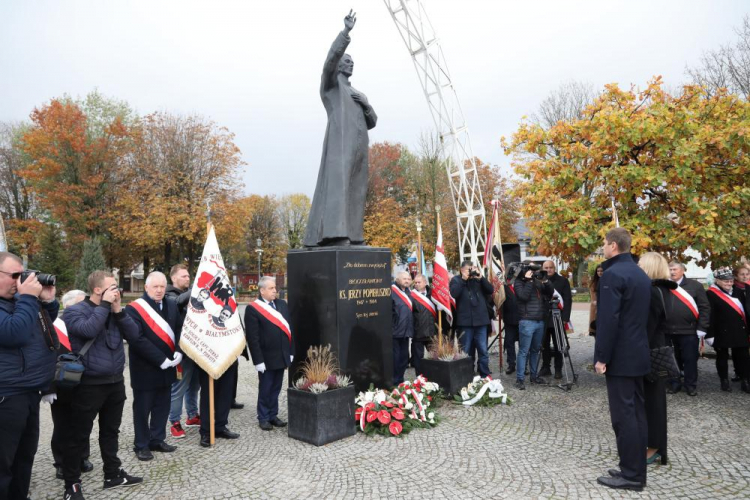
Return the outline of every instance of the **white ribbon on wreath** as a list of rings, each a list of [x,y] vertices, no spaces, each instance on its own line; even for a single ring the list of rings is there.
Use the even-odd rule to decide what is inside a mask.
[[[469,399],[469,395],[467,389],[465,388],[461,390],[461,396],[463,400],[462,404],[466,406],[472,406],[483,398],[485,394],[489,390],[489,397],[494,399],[498,398],[502,398],[502,403],[506,405],[507,399],[507,394],[503,393],[503,388],[502,383],[498,380],[492,380],[485,384],[484,384],[477,394],[473,398]]]

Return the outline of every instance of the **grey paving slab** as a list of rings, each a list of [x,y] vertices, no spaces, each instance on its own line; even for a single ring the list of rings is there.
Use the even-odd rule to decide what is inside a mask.
[[[571,340],[574,363],[580,375],[579,384],[569,394],[553,387],[532,386],[522,393],[512,387],[513,378],[500,375],[516,404],[510,407],[464,408],[445,403],[440,409],[443,422],[433,430],[417,430],[402,439],[356,436],[318,448],[288,438],[284,431],[261,432],[256,421],[257,376],[249,363],[241,360],[239,400],[246,404],[245,409],[231,411],[229,428],[242,434],[236,441],[220,440],[212,450],[200,448],[197,428],[188,429],[186,439],[168,441],[179,448],[174,454],[157,454],[153,462],[139,462],[131,451],[133,434],[130,388],[120,435],[120,456],[128,472],[146,477],[142,485],[103,492],[101,462],[95,436],[92,440],[93,472],[84,475],[84,489],[87,499],[257,499],[450,498],[649,498],[750,498],[750,395],[741,393],[737,383],[732,394],[720,392],[713,360],[700,360],[699,396],[691,398],[682,393],[668,396],[670,465],[650,465],[647,488],[642,494],[613,491],[596,485],[596,477],[617,464],[616,448],[609,420],[604,380],[587,370],[593,350],[593,339],[582,335]],[[63,482],[55,479],[49,444],[52,429],[49,408],[43,404],[40,445],[32,480],[32,499],[62,498]],[[588,313],[574,310],[573,319],[577,332],[584,332]],[[281,395],[282,418],[286,418],[286,398]],[[489,362],[497,373],[498,359],[495,353]]]

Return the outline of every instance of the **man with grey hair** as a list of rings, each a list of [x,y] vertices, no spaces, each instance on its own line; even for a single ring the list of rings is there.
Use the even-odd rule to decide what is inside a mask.
[[[674,306],[667,324],[668,330],[666,339],[674,347],[675,355],[680,370],[684,375],[682,381],[678,378],[670,380],[670,386],[666,391],[671,394],[679,392],[684,385],[686,393],[690,396],[697,396],[697,390],[699,347],[700,339],[705,337],[709,328],[711,308],[705,291],[700,283],[684,276],[687,268],[682,262],[672,261],[669,265],[671,279],[678,284],[678,288],[670,292],[679,300],[673,301]]]
[[[259,297],[245,309],[245,322],[247,342],[259,379],[259,387],[257,407],[257,414],[260,428],[268,432],[275,427],[283,427],[288,425],[278,417],[278,399],[282,385],[284,372],[293,362],[294,346],[293,339],[289,323],[290,319],[287,303],[283,300],[276,298],[276,283],[272,277],[263,277],[259,282]]]
[[[408,363],[409,353],[409,341],[414,335],[413,303],[409,287],[412,281],[410,274],[406,271],[399,271],[396,276],[391,288],[392,309],[393,365],[393,384],[397,385],[404,381],[404,376]]]

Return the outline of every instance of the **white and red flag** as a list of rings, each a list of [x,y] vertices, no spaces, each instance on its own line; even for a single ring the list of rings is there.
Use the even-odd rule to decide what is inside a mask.
[[[486,271],[494,289],[493,296],[493,301],[499,315],[499,310],[505,300],[505,290],[503,286],[504,274],[501,264],[502,257],[493,256],[493,248],[497,248],[501,256],[502,248],[499,231],[499,201],[492,200],[493,212],[485,244],[485,249],[483,263],[483,267]]]
[[[226,271],[213,227],[210,227],[202,256],[191,292],[186,318],[182,329],[179,344],[183,352],[192,359],[214,379],[218,379],[234,362],[244,349],[246,344],[244,332],[240,320],[233,289]]]
[[[433,262],[433,275],[431,299],[438,309],[445,312],[448,321],[452,326],[452,310],[455,306],[455,299],[451,296],[449,288],[449,278],[443,246],[442,229],[438,221],[438,236],[436,244],[434,261]]]

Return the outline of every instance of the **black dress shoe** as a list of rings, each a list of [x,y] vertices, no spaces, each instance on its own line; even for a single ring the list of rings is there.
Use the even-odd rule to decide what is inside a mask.
[[[260,423],[259,421],[259,426],[261,429],[265,431],[269,431],[273,430],[273,427],[271,423],[267,421],[261,421]]]
[[[505,373],[507,374],[511,374],[515,372],[516,370],[516,369],[515,365],[510,365],[506,368]]]
[[[243,409],[245,404],[239,403],[236,401],[232,401],[230,408],[233,409]]]
[[[170,445],[164,442],[160,442],[155,444],[149,445],[149,449],[152,451],[168,453],[174,452],[177,448],[176,446]]]
[[[81,462],[81,472],[86,473],[91,472],[94,468],[93,464],[87,459],[83,459]]]
[[[282,420],[277,417],[275,417],[269,422],[272,426],[277,427],[283,427],[287,426],[287,422],[282,421]]]
[[[228,429],[224,429],[223,431],[216,432],[215,436],[216,438],[229,439],[237,439],[241,436],[239,435],[241,434],[233,432]]]
[[[598,483],[605,486],[616,489],[624,489],[636,491],[642,491],[644,487],[642,483],[625,479],[621,475],[617,477],[609,476],[602,476],[597,479]]]
[[[206,447],[206,448],[211,446],[210,441],[210,436],[208,435],[201,435],[200,442],[201,447]]]
[[[58,466],[55,467],[56,472],[55,475],[56,479],[60,479],[60,480],[64,479],[63,470],[62,472],[62,467]]]
[[[727,392],[732,392],[732,389],[728,379],[721,379],[721,390]]]
[[[697,390],[695,389],[686,389],[686,391],[687,395],[693,397],[697,396]]]
[[[143,448],[136,451],[136,457],[141,461],[147,461],[151,460],[155,457],[154,456],[151,451],[147,448]]]

